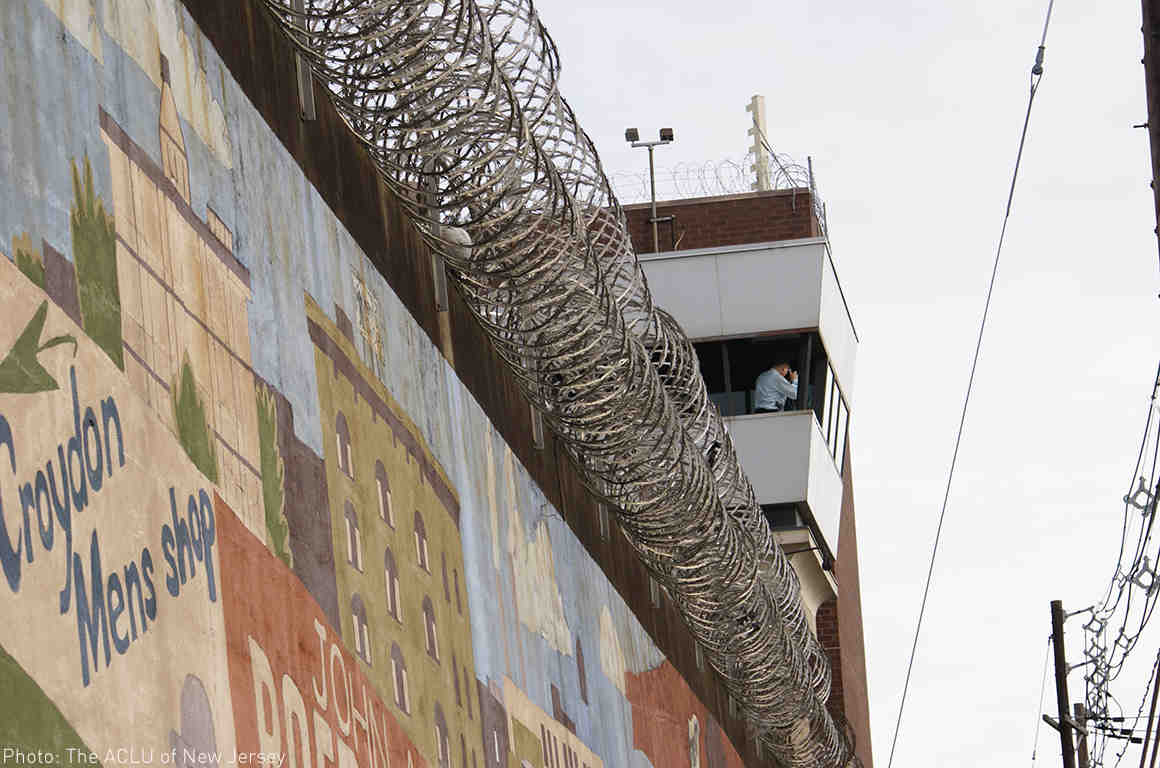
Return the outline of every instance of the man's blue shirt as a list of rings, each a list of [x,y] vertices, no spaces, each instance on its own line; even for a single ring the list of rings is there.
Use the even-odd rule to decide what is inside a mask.
[[[764,409],[774,411],[782,410],[787,399],[797,399],[798,390],[796,381],[791,383],[776,370],[771,368],[759,375],[756,382],[755,409]]]

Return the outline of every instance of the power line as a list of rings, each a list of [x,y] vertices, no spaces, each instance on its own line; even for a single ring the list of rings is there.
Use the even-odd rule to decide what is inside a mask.
[[[1124,510],[1119,551],[1111,580],[1100,602],[1093,606],[1091,619],[1085,624],[1086,708],[1090,714],[1108,719],[1108,705],[1115,701],[1109,689],[1119,676],[1153,615],[1160,597],[1155,560],[1160,560],[1160,550],[1154,537],[1157,500],[1160,490],[1160,421],[1156,419],[1160,392],[1160,366],[1151,384],[1151,397],[1135,465],[1123,500]],[[1092,766],[1102,765],[1107,745],[1105,735],[1096,730],[1093,737]],[[1126,745],[1115,754],[1115,765],[1119,765],[1127,749]],[[1147,699],[1146,693],[1136,720],[1142,718]]]
[[[955,469],[984,334],[1011,209],[1034,100],[1043,74],[1043,64],[1046,40],[1054,0],[1049,0],[1043,33],[1031,73],[1030,91],[1009,191],[1005,213],[998,241],[965,396],[955,441],[953,452],[924,588],[897,718],[887,768],[892,767],[927,602]]]
[[[1043,722],[1041,717],[1044,712],[1043,703],[1045,695],[1048,665],[1051,654],[1051,637],[1048,636],[1041,681],[1039,704],[1036,716],[1036,724],[1031,764],[1033,768],[1036,760],[1040,728]]]

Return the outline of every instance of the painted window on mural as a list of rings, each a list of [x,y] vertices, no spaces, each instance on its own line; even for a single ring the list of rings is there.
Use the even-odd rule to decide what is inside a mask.
[[[414,530],[417,559],[419,566],[430,574],[430,569],[428,557],[428,549],[427,536],[423,519],[420,513],[416,510],[414,520]]]
[[[458,577],[458,573],[456,569],[453,569],[453,579],[457,612],[462,616],[462,607]]]
[[[449,581],[447,569],[446,554],[442,552],[441,557],[441,565],[443,586],[445,597],[445,601],[449,603],[451,598]]]
[[[396,706],[405,713],[410,713],[408,682],[406,666],[402,652],[397,643],[392,643],[391,654],[392,675],[394,683],[394,693]]]
[[[440,704],[435,701],[434,710],[434,724],[438,763],[439,768],[451,768],[450,742],[448,732],[447,722]]]
[[[398,569],[392,552],[388,546],[384,553],[384,568],[388,611],[392,617],[402,623],[402,617]]]
[[[351,502],[347,501],[345,505],[345,518],[347,530],[348,562],[358,570],[363,570],[362,543],[357,514]]]
[[[422,608],[424,616],[425,630],[426,652],[431,658],[437,661],[439,660],[438,643],[435,615],[432,602],[428,596],[425,596],[422,604]]]
[[[466,666],[463,671],[468,713],[469,719],[473,719],[472,696],[472,690],[473,690]]]
[[[351,450],[351,439],[348,425],[344,414],[340,411],[337,416],[336,423],[336,440],[339,468],[349,477],[353,477],[353,466]]]
[[[462,698],[458,672],[457,657],[453,651],[452,664],[452,673],[456,702],[457,706],[462,707]]]
[[[584,656],[580,636],[576,635],[576,657],[580,692],[582,701],[588,705],[588,693],[586,677],[586,672],[584,664]]]
[[[395,528],[395,521],[391,504],[391,495],[388,476],[384,467],[381,461],[377,461],[375,466],[377,498],[380,518],[392,528]]]
[[[688,748],[690,768],[701,768],[700,749],[700,724],[698,719],[695,714],[690,717],[688,724]]]
[[[365,605],[360,595],[356,593],[352,598],[351,605],[352,620],[356,653],[367,663],[371,664],[371,649],[369,637],[369,630]]]

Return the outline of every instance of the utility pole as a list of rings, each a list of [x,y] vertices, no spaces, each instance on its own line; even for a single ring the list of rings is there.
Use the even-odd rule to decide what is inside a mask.
[[[1160,238],[1160,44],[1160,2],[1156,0],[1142,0],[1142,25],[1144,56],[1142,60],[1145,72],[1147,119],[1140,127],[1147,127],[1149,134],[1152,165],[1152,191],[1157,225],[1156,233]]]
[[[1160,674],[1156,674],[1160,669],[1160,651],[1158,651],[1156,666],[1153,676],[1155,679],[1151,704],[1142,747],[1140,764],[1141,768],[1145,765],[1150,741],[1152,737],[1152,730],[1156,712],[1157,700],[1160,695]],[[1153,754],[1155,758],[1155,748]]]
[[[1058,729],[1060,736],[1064,768],[1077,768],[1072,735],[1072,722],[1069,715],[1070,705],[1067,684],[1068,665],[1066,659],[1064,643],[1064,624],[1065,616],[1061,601],[1057,600],[1051,602],[1052,639],[1054,651],[1056,689],[1059,720]]]
[[[1078,740],[1077,746],[1078,760],[1078,768],[1090,768],[1088,748],[1087,731],[1087,715],[1086,708],[1084,703],[1074,703],[1074,709],[1075,721],[1080,728],[1077,732]]]

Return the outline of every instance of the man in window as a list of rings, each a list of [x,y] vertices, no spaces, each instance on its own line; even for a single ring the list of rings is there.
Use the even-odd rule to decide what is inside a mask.
[[[759,375],[756,382],[755,406],[754,413],[766,413],[784,410],[787,399],[797,399],[797,372],[792,370],[789,363],[784,361],[777,363],[770,369]]]

